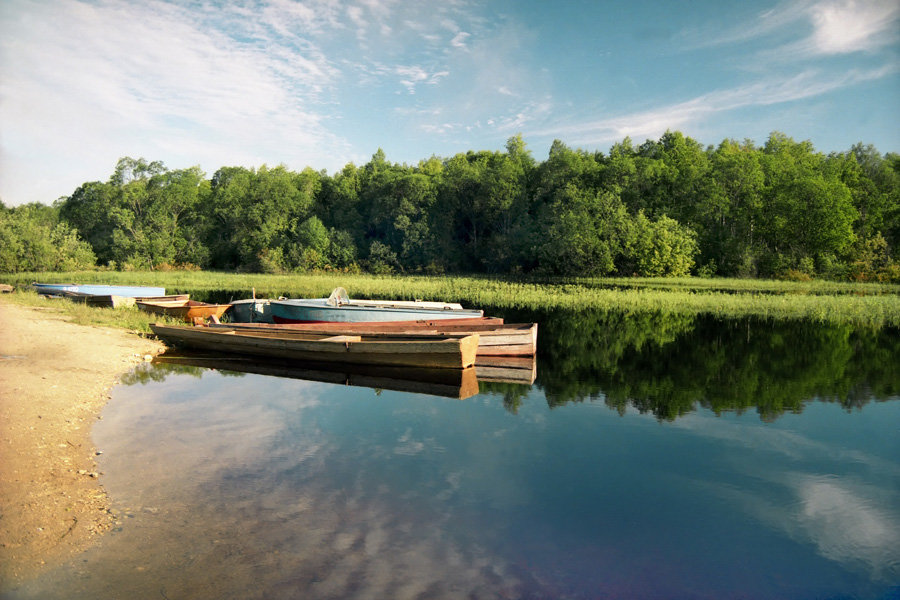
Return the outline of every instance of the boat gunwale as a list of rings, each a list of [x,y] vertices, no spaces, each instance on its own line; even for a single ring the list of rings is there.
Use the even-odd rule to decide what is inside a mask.
[[[392,365],[427,366],[438,368],[464,368],[474,365],[478,341],[478,334],[457,338],[447,338],[436,340],[405,341],[365,340],[356,341],[317,339],[287,339],[270,336],[262,332],[237,332],[233,329],[222,330],[206,327],[172,326],[157,323],[150,326],[153,332],[164,341],[176,345],[182,344],[198,348],[235,353],[259,354],[269,356],[308,359],[325,358],[349,362]],[[324,337],[335,337],[328,332]]]

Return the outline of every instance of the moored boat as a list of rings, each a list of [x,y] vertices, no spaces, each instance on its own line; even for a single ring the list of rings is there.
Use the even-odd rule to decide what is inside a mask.
[[[196,319],[208,319],[217,322],[231,306],[230,304],[212,304],[186,299],[184,300],[170,300],[148,301],[138,300],[136,303],[139,308],[147,312],[178,318],[191,323]]]
[[[270,308],[270,300],[261,298],[251,298],[251,299],[232,300],[231,320],[237,323],[274,323]]]
[[[345,289],[338,286],[328,298],[304,299],[282,299],[270,301],[270,308],[274,323],[311,323],[328,322],[361,323],[426,320],[476,319],[484,316],[482,310],[467,310],[457,303],[426,302],[421,300],[411,301],[350,300]]]
[[[436,324],[432,322],[424,321],[377,323],[316,323],[294,324],[248,324],[232,323],[216,326],[234,328],[241,331],[276,331],[291,332],[299,334],[328,332],[334,335],[368,335],[374,337],[396,337],[401,336],[411,339],[432,336],[461,336],[479,334],[478,356],[533,356],[536,352],[538,323],[512,324],[503,324],[502,319],[495,319],[500,322],[483,322],[454,324],[452,320]]]
[[[206,327],[170,326],[152,323],[151,330],[167,344],[203,350],[272,357],[283,359],[434,368],[466,368],[474,365],[479,336],[435,337],[414,340],[383,337],[334,335],[330,333],[309,333],[305,334]]]
[[[33,282],[31,286],[40,294],[55,296],[63,296],[67,292],[72,292],[90,295],[114,295],[134,298],[138,297],[165,296],[165,289],[161,287],[137,286],[124,286],[93,284],[76,284],[72,283],[58,284],[53,284]]]
[[[134,297],[111,294],[91,294],[79,292],[64,292],[62,295],[72,301],[86,304],[90,306],[114,308],[121,308],[130,307],[135,305],[135,299]]]
[[[436,319],[442,320],[461,319],[477,319],[483,317],[483,310],[439,309],[413,307],[383,306],[329,305],[327,299],[288,299],[286,300],[271,300],[270,305],[274,323],[305,323],[328,322],[362,323],[371,322],[410,321]]]
[[[138,301],[150,302],[167,301],[175,301],[190,300],[190,294],[173,294],[175,295],[152,296],[138,297],[134,297]]]

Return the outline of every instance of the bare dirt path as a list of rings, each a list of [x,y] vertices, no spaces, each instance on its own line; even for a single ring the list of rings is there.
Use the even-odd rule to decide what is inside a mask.
[[[108,392],[122,374],[164,348],[162,344],[122,330],[74,325],[52,309],[19,306],[0,301],[0,593],[28,578],[38,576],[43,568],[55,565],[86,549],[115,522],[96,471],[95,454],[91,439],[91,428],[109,397]]]

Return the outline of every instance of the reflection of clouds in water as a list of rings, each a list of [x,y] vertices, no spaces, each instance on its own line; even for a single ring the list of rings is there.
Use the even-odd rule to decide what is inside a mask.
[[[739,423],[725,421],[718,417],[693,414],[680,418],[669,426],[676,428],[686,430],[701,436],[747,447],[755,451],[764,451],[775,452],[794,460],[804,460],[813,457],[818,460],[824,458],[862,465],[885,476],[900,477],[900,463],[885,460],[858,450],[839,447],[809,439],[800,433],[768,427],[745,426]]]
[[[394,453],[396,454],[412,456],[420,453],[424,450],[425,446],[424,442],[413,440],[412,437],[412,428],[407,428],[403,436],[398,439],[398,444],[394,449]]]
[[[117,498],[135,489],[137,505],[160,507],[160,512],[140,512],[128,524],[128,535],[120,535],[108,548],[121,572],[107,575],[108,582],[137,577],[131,585],[136,595],[165,587],[167,597],[364,598],[492,598],[520,588],[521,583],[482,549],[454,538],[453,514],[432,504],[420,505],[384,484],[373,486],[366,474],[366,461],[357,464],[341,449],[342,440],[330,437],[306,411],[321,404],[323,395],[337,393],[331,385],[267,378],[263,387],[255,376],[202,385],[202,395],[183,388],[177,377],[171,379],[180,396],[175,401],[169,391],[130,389],[129,403],[108,420],[108,442],[109,472],[117,474],[110,489]],[[417,438],[413,428],[406,428],[394,443],[375,453],[412,456],[445,451],[433,437]],[[461,485],[462,473],[452,472],[430,491],[433,497],[453,496]],[[154,550],[152,559],[141,548]]]
[[[285,413],[297,414],[319,404],[314,385],[294,382],[287,386],[265,387],[271,396],[266,402],[258,402],[259,389],[251,378],[221,378],[218,386],[205,382],[203,395],[192,397],[185,391],[183,377],[169,377],[164,384],[164,394],[157,388],[128,388],[129,402],[114,403],[104,414],[105,420],[94,429],[99,447],[124,445],[128,451],[106,452],[106,470],[117,473],[115,480],[106,482],[112,486],[171,496],[178,488],[191,488],[221,477],[223,468],[232,470],[277,459],[271,452],[279,446],[272,441],[284,432],[286,425]],[[318,449],[314,443],[309,450],[300,450],[300,456],[313,457]],[[142,465],[139,469],[118,467],[125,461]],[[162,485],[151,488],[140,480],[153,480]],[[173,432],[169,430],[168,423],[178,423]],[[225,400],[238,397],[244,400],[239,402]],[[170,398],[188,396],[175,402]]]
[[[802,528],[804,535],[815,543],[821,555],[835,561],[845,563],[858,563],[877,579],[887,580],[900,575],[900,520],[897,515],[873,505],[872,498],[836,479],[825,480],[810,476],[800,476],[795,484],[795,489],[800,499],[800,507],[795,513],[797,527]]]
[[[719,495],[744,508],[749,514],[800,543],[813,543],[821,556],[855,570],[865,571],[875,580],[889,581],[900,577],[900,503],[896,486],[900,465],[857,450],[849,450],[815,441],[795,432],[730,423],[715,418],[694,415],[676,422],[675,426],[695,434],[723,441],[758,452],[771,452],[782,455],[791,462],[780,472],[773,471],[774,461],[766,461],[766,471],[758,470],[753,453],[733,463],[735,469],[772,486],[780,486],[793,499],[780,504],[767,499],[772,496],[771,489],[765,495],[708,482],[703,484]],[[810,461],[810,472],[824,458],[839,464],[846,463],[868,467],[870,474],[864,483],[851,476],[822,476],[796,470],[803,461]]]

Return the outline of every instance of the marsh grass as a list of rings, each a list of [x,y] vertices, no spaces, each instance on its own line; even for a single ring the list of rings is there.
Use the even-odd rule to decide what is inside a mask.
[[[70,273],[28,273],[3,276],[6,282],[22,286],[34,281],[164,286],[168,293],[213,293],[233,299],[249,298],[253,289],[258,297],[326,297],[337,285],[346,288],[351,298],[420,299],[462,303],[466,307],[493,309],[560,310],[566,311],[599,310],[629,313],[658,313],[688,315],[710,314],[722,318],[808,319],[814,321],[873,326],[900,326],[900,286],[880,284],[684,278],[672,279],[586,279],[542,282],[510,281],[485,277],[447,277],[308,274],[275,275],[210,272],[119,272],[90,271]]]

